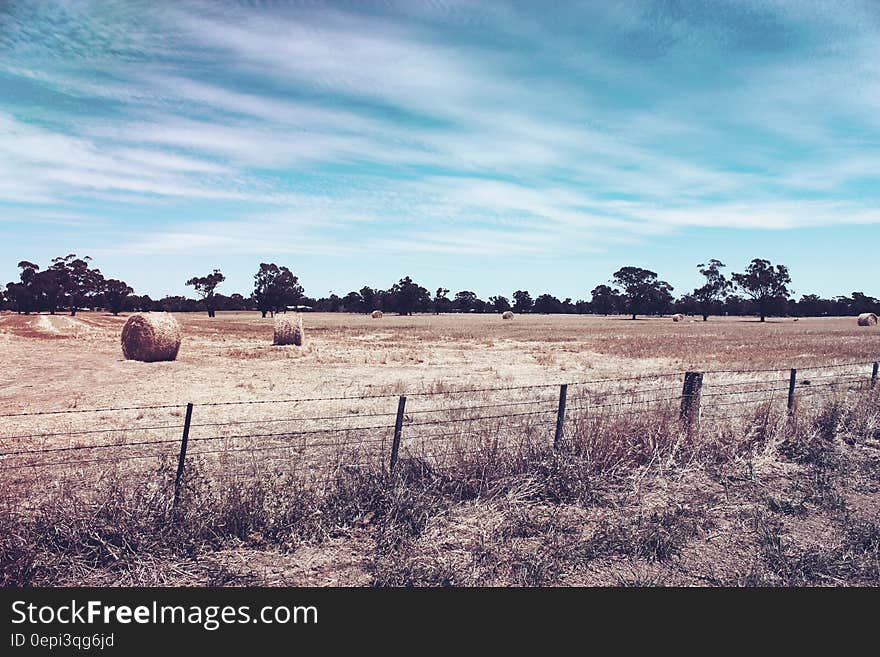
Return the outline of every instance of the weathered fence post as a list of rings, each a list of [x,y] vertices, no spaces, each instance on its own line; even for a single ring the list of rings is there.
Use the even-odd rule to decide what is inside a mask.
[[[175,480],[173,504],[172,508],[176,509],[179,499],[180,489],[184,468],[193,407],[193,403],[188,403],[187,405],[183,431],[180,450],[177,470]]]
[[[874,362],[873,365],[871,379],[871,389],[876,388],[878,377],[878,362]]]
[[[389,474],[393,476],[398,459],[398,455],[404,417],[405,413],[406,399],[406,395],[401,395],[399,399],[398,407],[394,431],[392,447],[389,468]]]
[[[567,390],[568,385],[563,383],[560,387],[559,400],[558,404],[556,428],[554,440],[554,450],[558,449],[560,442],[563,439],[566,408]]]
[[[700,372],[689,371],[685,373],[682,392],[681,403],[680,418],[685,421],[690,429],[699,418],[701,401],[701,392],[704,373]]]
[[[787,406],[788,412],[790,416],[794,412],[795,402],[795,393],[797,373],[797,369],[793,368],[790,371],[790,376],[788,393]]]

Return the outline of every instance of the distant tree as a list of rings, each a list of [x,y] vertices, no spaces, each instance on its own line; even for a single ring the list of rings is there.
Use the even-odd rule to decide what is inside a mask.
[[[148,312],[161,307],[148,295],[133,295],[126,297],[123,309],[127,311]]]
[[[273,312],[277,306],[274,283],[280,272],[278,266],[273,263],[260,263],[258,271],[254,276],[254,290],[251,296],[263,318],[265,318],[269,312]]]
[[[343,304],[342,298],[332,292],[329,297],[318,299],[316,305],[318,310],[329,312],[338,312],[341,308]]]
[[[470,312],[476,310],[477,303],[479,300],[476,294],[472,291],[463,290],[456,293],[453,303],[456,309],[460,312]]]
[[[19,313],[29,314],[34,307],[37,294],[35,283],[35,279],[40,268],[38,264],[22,260],[16,266],[21,270],[19,276],[21,283],[9,283],[7,286],[8,297],[15,302],[16,308]]]
[[[749,304],[745,299],[738,295],[732,294],[725,299],[722,307],[725,315],[732,316],[745,315]]]
[[[620,294],[608,285],[600,284],[594,288],[591,292],[592,297],[591,302],[591,308],[593,313],[607,315],[614,313],[620,298]]]
[[[291,272],[287,267],[281,266],[280,273],[275,282],[275,294],[277,302],[276,311],[284,310],[289,306],[296,306],[301,305],[304,294],[304,288],[300,285],[298,277]]]
[[[363,299],[358,291],[351,291],[342,298],[342,306],[346,312],[364,312],[364,308]]]
[[[123,308],[125,304],[127,297],[133,293],[133,289],[123,281],[114,279],[108,279],[104,281],[103,290],[103,297],[108,308],[114,315],[118,315]]]
[[[691,315],[699,311],[698,303],[692,294],[684,294],[674,302],[673,307],[674,312]]]
[[[430,295],[426,289],[413,282],[409,276],[405,276],[388,291],[388,298],[393,308],[398,314],[405,315],[412,315],[416,310],[428,308],[431,303]]]
[[[36,274],[33,285],[49,312],[54,316],[65,295],[65,290],[70,284],[69,276],[64,262],[57,262],[50,267]]]
[[[761,323],[763,323],[772,305],[785,300],[791,295],[787,286],[791,283],[788,267],[779,264],[774,267],[770,261],[765,259],[753,259],[744,273],[733,273],[732,277],[735,284],[755,302]]]
[[[29,314],[31,306],[31,298],[26,286],[23,283],[9,282],[6,287],[6,297],[9,304],[20,314],[22,313]]]
[[[157,309],[168,312],[193,312],[201,309],[197,300],[191,299],[181,296],[176,295],[174,296],[166,296],[155,303]]]
[[[99,269],[90,268],[91,257],[87,256],[79,258],[74,254],[68,254],[67,256],[54,258],[52,269],[57,271],[61,279],[71,316],[75,315],[78,309],[85,306],[89,301],[94,299],[101,291],[105,279]]]
[[[273,263],[260,263],[259,270],[254,276],[255,283],[252,298],[263,318],[270,312],[274,313],[284,309],[289,305],[298,305],[304,291],[297,277],[285,266],[280,267]]]
[[[673,289],[667,282],[657,279],[656,272],[637,267],[628,266],[620,269],[613,274],[613,283],[622,289],[625,293],[626,303],[633,320],[641,313],[648,312],[663,312],[662,305],[667,305],[671,300],[671,293]]]
[[[388,290],[376,289],[375,292],[375,302],[372,309],[377,309],[383,311],[393,311],[391,299]]]
[[[850,309],[849,307],[850,314],[859,315],[859,314],[871,312],[876,313],[880,310],[880,300],[860,292],[853,292],[851,295]]]
[[[374,310],[381,310],[380,299],[375,290],[368,286],[365,286],[359,290],[359,294],[362,300],[362,312],[371,312]]]
[[[212,273],[202,277],[192,277],[186,283],[187,286],[192,286],[204,302],[209,317],[215,317],[215,293],[216,287],[225,281],[225,277],[219,269],[214,269]]]
[[[502,313],[506,311],[511,309],[510,302],[506,297],[502,296],[493,296],[489,298],[489,302],[494,312],[498,313]]]
[[[561,311],[561,304],[558,298],[546,293],[540,295],[535,299],[533,308],[534,312],[543,314],[560,313]]]
[[[671,307],[673,302],[673,294],[672,296],[673,287],[665,281],[658,281],[648,289],[648,295],[645,300],[644,311],[650,314],[661,315],[667,313]]]
[[[20,277],[21,282],[26,285],[30,284],[40,267],[36,264],[25,260],[18,262],[17,267],[21,270]]]
[[[698,264],[698,270],[706,279],[706,284],[694,290],[693,297],[703,317],[703,321],[707,321],[709,315],[713,308],[721,303],[728,293],[732,286],[720,270],[727,265],[716,259],[710,259],[707,264]]]
[[[852,299],[844,295],[840,295],[831,300],[823,300],[823,306],[826,310],[827,314],[832,315],[849,315],[853,314]]]
[[[797,304],[797,315],[807,317],[816,317],[826,314],[825,306],[829,304],[834,303],[829,300],[825,300],[814,294],[803,295]]]
[[[252,310],[254,306],[252,299],[244,297],[241,293],[233,293],[229,298],[229,310],[243,311],[248,310]]]
[[[433,302],[434,314],[446,313],[450,311],[453,303],[448,297],[450,290],[446,288],[440,287],[436,290],[432,304]]]
[[[575,302],[575,312],[579,314],[588,314],[592,312],[592,303],[585,300],[580,299]]]
[[[518,313],[525,313],[530,312],[533,306],[533,301],[531,296],[528,291],[518,290],[513,293],[513,299],[514,301],[513,310]]]

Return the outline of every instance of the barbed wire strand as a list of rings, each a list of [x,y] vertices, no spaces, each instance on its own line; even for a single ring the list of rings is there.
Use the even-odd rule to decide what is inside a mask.
[[[154,454],[150,455],[138,455],[122,456],[110,458],[71,460],[46,462],[42,461],[37,463],[22,464],[10,466],[0,466],[0,471],[23,470],[21,469],[52,467],[62,465],[77,465],[101,463],[116,463],[126,461],[147,459],[162,458],[170,455],[161,454]]]
[[[88,430],[63,431],[44,433],[9,435],[0,435],[0,440],[65,436],[71,436],[101,433],[110,433],[132,431],[154,430],[172,428],[181,430],[183,426],[183,421],[181,423],[143,427],[137,427],[107,428]]]
[[[167,439],[169,440],[141,441],[118,444],[81,445],[62,447],[31,450],[20,450],[8,452],[0,452],[0,457],[37,454],[86,450],[110,449],[165,444],[179,444],[181,439]]]
[[[185,408],[186,404],[181,404],[167,404],[147,406],[112,407],[85,409],[71,409],[51,411],[43,411],[25,412],[6,414],[0,414],[0,417],[14,417],[67,414],[112,412],[138,410],[157,410],[155,409]]]

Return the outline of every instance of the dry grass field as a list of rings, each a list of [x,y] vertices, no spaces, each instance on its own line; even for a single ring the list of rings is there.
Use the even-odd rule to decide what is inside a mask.
[[[869,387],[870,365],[880,354],[880,329],[858,327],[854,318],[791,319],[711,318],[709,322],[615,317],[455,315],[371,318],[344,314],[306,314],[304,347],[272,346],[272,320],[256,313],[178,314],[185,336],[176,362],[125,362],[118,340],[125,317],[83,312],[74,317],[0,314],[0,396],[3,510],[0,519],[0,579],[4,584],[527,585],[880,585],[880,398]],[[702,421],[689,429],[677,417],[682,371],[706,370]],[[181,506],[172,511],[170,498],[185,403],[196,404]],[[385,469],[397,394],[409,395],[399,467],[393,478]],[[564,444],[552,449],[559,382],[570,385]],[[797,412],[786,416],[787,367],[800,369]],[[314,398],[343,398],[316,402],[240,403]],[[130,411],[86,413],[87,408],[139,407]],[[107,447],[102,458],[90,458],[96,445]],[[591,383],[621,377],[626,383]]]
[[[381,319],[349,314],[319,313],[305,315],[306,343],[303,349],[272,346],[272,320],[255,313],[220,313],[214,320],[200,314],[178,314],[185,338],[176,362],[147,364],[123,360],[118,338],[126,317],[80,312],[76,317],[0,314],[0,355],[7,373],[0,385],[0,413],[18,410],[192,402],[424,390],[434,385],[485,386],[527,385],[700,369],[788,368],[821,363],[874,360],[880,353],[880,330],[856,327],[855,318],[787,319],[760,323],[752,318],[713,318],[708,322],[673,323],[669,318],[638,319],[576,315],[526,315],[504,322],[496,315],[421,315],[405,318],[389,314]]]

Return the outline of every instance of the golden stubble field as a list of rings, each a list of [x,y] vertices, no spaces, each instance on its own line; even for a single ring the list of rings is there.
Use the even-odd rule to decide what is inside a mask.
[[[306,313],[304,348],[271,346],[273,321],[256,313],[179,314],[184,340],[177,361],[151,364],[124,361],[118,339],[126,317],[84,312],[73,316],[0,314],[0,416],[0,449],[6,452],[0,477],[0,579],[23,585],[259,584],[264,585],[877,585],[878,497],[880,493],[880,417],[876,391],[868,390],[869,364],[880,356],[880,329],[857,327],[855,318],[791,319],[711,318],[709,322],[584,316],[423,315],[411,317]],[[579,382],[618,377],[653,377],[632,381],[570,387],[564,440],[559,452],[552,447],[558,389],[554,387],[471,393],[461,390]],[[677,417],[683,370],[707,370],[700,430],[690,431]],[[180,510],[170,508],[185,402],[196,403]],[[398,393],[409,394],[398,480],[385,474]],[[801,371],[797,413],[786,416],[788,367]],[[92,412],[85,409],[166,404],[172,407]]]
[[[527,315],[506,321],[495,315],[422,315],[403,317],[388,314],[381,320],[359,315],[324,313],[305,314],[306,344],[301,348],[272,346],[272,320],[255,313],[219,313],[214,320],[200,314],[177,314],[185,337],[176,362],[146,363],[124,361],[118,339],[126,317],[80,311],[76,316],[0,314],[0,357],[4,374],[0,384],[0,412],[103,406],[219,401],[419,391],[435,387],[527,385],[700,369],[786,368],[824,363],[874,360],[880,353],[880,329],[858,327],[854,318],[778,319],[760,323],[752,318],[720,317],[674,324],[669,318],[638,319],[576,315]]]

